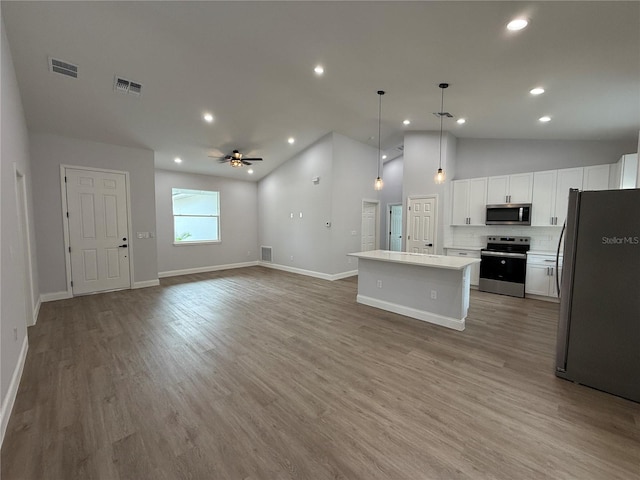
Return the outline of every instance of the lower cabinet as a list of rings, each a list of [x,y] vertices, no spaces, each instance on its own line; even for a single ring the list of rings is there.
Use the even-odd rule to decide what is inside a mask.
[[[561,278],[562,264],[562,258],[561,256],[559,268],[556,268],[556,256],[553,254],[546,255],[542,254],[529,254],[527,258],[525,289],[526,294],[534,295],[557,298],[558,294],[556,280]]]
[[[446,248],[446,256],[458,256],[468,258],[480,258],[480,251],[478,250],[456,249]],[[478,263],[473,265],[469,268],[471,269],[470,276],[470,284],[473,286],[479,286],[479,280],[480,264]]]

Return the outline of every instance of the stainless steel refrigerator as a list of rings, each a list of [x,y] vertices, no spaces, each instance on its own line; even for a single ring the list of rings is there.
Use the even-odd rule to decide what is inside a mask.
[[[640,402],[640,189],[628,190],[586,191],[570,190],[565,236],[557,343],[556,372],[557,376],[638,402]]]

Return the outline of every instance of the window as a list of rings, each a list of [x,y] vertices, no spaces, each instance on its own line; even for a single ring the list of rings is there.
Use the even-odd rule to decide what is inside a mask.
[[[220,241],[220,225],[219,192],[187,189],[172,188],[172,198],[174,225],[174,244],[189,244]]]

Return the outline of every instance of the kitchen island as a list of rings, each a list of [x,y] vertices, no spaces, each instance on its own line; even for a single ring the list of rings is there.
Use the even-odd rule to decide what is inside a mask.
[[[461,331],[465,329],[465,321],[469,304],[470,280],[470,266],[481,261],[476,258],[465,258],[436,255],[375,250],[371,251],[347,254],[358,259],[358,287],[357,302],[367,305]]]

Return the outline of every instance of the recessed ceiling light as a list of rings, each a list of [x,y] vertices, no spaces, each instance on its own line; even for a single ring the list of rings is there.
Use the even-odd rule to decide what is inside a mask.
[[[533,95],[540,95],[544,93],[545,92],[544,88],[538,87],[531,89],[529,93]]]
[[[292,137],[289,137],[287,141],[289,144],[293,144],[295,141],[296,140]]]
[[[382,159],[385,160],[387,157],[387,155],[382,155]]]
[[[539,121],[545,123],[550,121],[551,119],[551,117],[549,116],[543,116],[539,118]]]
[[[322,75],[324,73],[324,69],[321,65],[317,65],[314,69],[314,72],[318,75]]]
[[[179,164],[182,163],[182,159],[179,157],[175,157],[174,160],[174,162]]]
[[[206,113],[203,115],[203,119],[207,122],[209,123],[213,122],[213,115],[210,113]]]
[[[507,24],[507,29],[511,31],[518,31],[524,29],[528,24],[528,20],[523,18],[518,18],[511,21]]]
[[[466,123],[466,119],[462,118],[460,118],[456,120],[457,123],[461,125],[465,123]]]
[[[254,172],[254,170],[252,169],[248,169],[247,172],[249,174],[253,174]]]
[[[410,120],[406,119],[403,122],[404,125],[408,125],[412,122]]]

